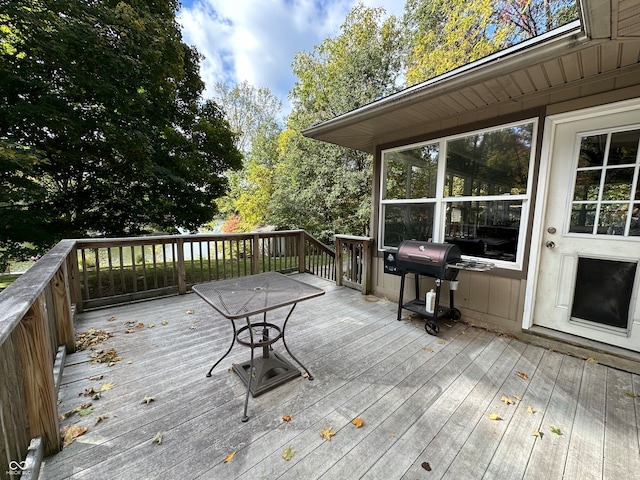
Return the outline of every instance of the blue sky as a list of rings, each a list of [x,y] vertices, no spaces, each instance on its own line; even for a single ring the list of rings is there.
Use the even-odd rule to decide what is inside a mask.
[[[291,109],[287,97],[295,79],[291,72],[291,66],[296,52],[311,51],[326,38],[336,36],[348,12],[357,4],[358,0],[182,0],[182,6],[178,14],[178,21],[182,27],[183,39],[187,44],[196,46],[205,59],[201,64],[201,76],[208,87],[217,82],[223,82],[234,85],[245,80],[255,87],[266,87],[283,102],[283,107],[285,114]],[[401,16],[404,9],[404,0],[359,0],[362,4],[372,7],[384,7],[389,15]],[[210,96],[205,89],[205,97]]]

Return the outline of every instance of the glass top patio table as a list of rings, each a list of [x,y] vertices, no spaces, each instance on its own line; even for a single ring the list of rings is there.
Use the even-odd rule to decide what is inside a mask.
[[[298,302],[314,298],[324,294],[324,290],[299,281],[277,272],[268,272],[254,275],[199,284],[192,287],[193,291],[222,315],[231,321],[233,332],[232,342],[228,350],[209,370],[207,377],[210,377],[213,370],[231,351],[236,341],[251,348],[251,359],[241,364],[233,364],[232,368],[247,386],[247,390],[242,421],[248,421],[247,411],[249,392],[256,396],[285,382],[300,375],[300,371],[283,356],[272,350],[271,345],[280,339],[290,357],[304,369],[309,380],[314,380],[309,371],[292,353],[287,345],[285,338],[286,325]],[[273,323],[267,322],[267,312],[286,306],[291,306],[281,327]],[[262,348],[262,357],[254,358],[254,348]],[[236,329],[236,320],[245,319],[246,325]],[[251,318],[257,316],[261,321]]]

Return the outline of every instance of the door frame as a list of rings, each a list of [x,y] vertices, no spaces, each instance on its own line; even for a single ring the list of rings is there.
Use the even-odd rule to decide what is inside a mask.
[[[640,110],[640,98],[633,99],[594,107],[547,116],[544,122],[543,136],[541,148],[536,197],[534,208],[527,280],[525,292],[522,328],[526,330],[534,326],[534,306],[538,284],[538,273],[544,233],[544,223],[547,212],[549,176],[551,172],[551,162],[553,155],[553,147],[558,126],[564,124],[593,118],[601,115],[622,113],[634,110]],[[574,137],[569,141],[574,142]]]

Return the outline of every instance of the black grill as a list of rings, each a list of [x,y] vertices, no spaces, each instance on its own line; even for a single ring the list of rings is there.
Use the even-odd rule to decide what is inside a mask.
[[[437,243],[405,240],[399,245],[396,259],[396,263],[398,270],[446,280],[455,280],[458,272],[458,268],[450,268],[451,265],[458,265],[461,261],[461,253],[460,249],[457,245],[445,243]]]
[[[402,309],[407,309],[422,316],[427,317],[425,328],[429,334],[435,335],[439,332],[438,319],[444,317],[457,320],[461,317],[461,313],[454,305],[454,293],[457,288],[457,283],[456,279],[459,271],[463,269],[478,271],[485,271],[493,268],[493,264],[483,263],[475,261],[466,262],[462,260],[460,247],[455,244],[405,240],[399,246],[396,253],[389,252],[385,253],[385,272],[401,275],[401,281],[398,310],[398,320],[401,319]],[[420,275],[435,278],[436,288],[435,305],[434,312],[426,311],[425,299],[420,297],[419,280]],[[407,303],[403,303],[405,276],[410,273],[415,274],[415,299]],[[450,296],[449,308],[440,307],[440,292],[443,279],[450,282]]]

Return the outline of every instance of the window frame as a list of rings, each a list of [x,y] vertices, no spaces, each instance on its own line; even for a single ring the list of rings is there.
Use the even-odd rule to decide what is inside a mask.
[[[434,209],[431,241],[438,242],[444,242],[446,226],[446,212],[449,205],[455,202],[496,202],[502,200],[521,201],[521,213],[518,232],[515,261],[510,261],[467,255],[462,255],[463,259],[479,259],[485,261],[489,261],[499,268],[517,271],[523,271],[524,267],[526,240],[530,224],[529,219],[534,186],[535,162],[537,151],[538,117],[527,117],[516,121],[494,125],[484,128],[467,131],[458,134],[439,137],[434,139],[406,144],[380,150],[380,162],[381,168],[379,188],[377,243],[379,252],[398,249],[384,244],[385,226],[385,209],[387,205],[415,205],[434,204]],[[523,125],[531,125],[531,135],[526,187],[526,193],[474,196],[444,196],[445,188],[447,161],[447,151],[448,143],[455,140],[476,135],[484,134]],[[387,168],[385,154],[406,150],[421,148],[428,145],[436,145],[438,149],[438,154],[436,188],[436,196],[431,198],[386,199]]]

